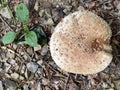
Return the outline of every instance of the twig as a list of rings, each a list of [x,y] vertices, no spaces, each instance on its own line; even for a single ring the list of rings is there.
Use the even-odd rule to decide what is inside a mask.
[[[61,72],[53,68],[49,63],[45,62],[44,62],[50,69],[57,73],[59,73],[63,76],[66,77],[68,75],[65,75]]]
[[[7,22],[0,16],[0,18],[2,21],[3,22],[7,25],[9,29],[13,30]]]
[[[64,90],[67,90],[67,85],[70,77],[70,73],[68,73],[68,76],[66,81],[65,84]]]
[[[20,58],[23,59],[21,56],[22,55],[20,55],[11,49],[7,47],[2,46],[1,48],[0,46],[0,48],[4,50],[8,50],[8,52],[10,52],[14,54]]]
[[[54,69],[53,68],[51,65],[45,62],[44,62],[47,66],[55,72],[59,72]]]

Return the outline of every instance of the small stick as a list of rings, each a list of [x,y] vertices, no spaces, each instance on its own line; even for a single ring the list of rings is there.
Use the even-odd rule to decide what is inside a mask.
[[[68,73],[68,76],[66,81],[65,84],[64,90],[67,90],[67,85],[70,77],[70,73]]]
[[[7,22],[0,16],[0,18],[4,24],[5,23],[8,27],[9,29],[13,30]]]
[[[61,72],[53,68],[49,63],[45,62],[43,63],[46,64],[49,68],[55,72],[60,74],[65,77],[67,76],[65,75]]]
[[[21,56],[22,55],[20,55],[11,49],[7,47],[2,46],[1,48],[0,46],[0,48],[4,50],[8,50],[8,52],[10,52],[14,54],[20,58],[23,59]]]
[[[58,71],[55,70],[52,66],[45,62],[44,62],[47,66],[55,72],[57,73]]]

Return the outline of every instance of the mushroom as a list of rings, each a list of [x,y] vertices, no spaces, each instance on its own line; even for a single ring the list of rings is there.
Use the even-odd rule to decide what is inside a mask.
[[[51,37],[50,42],[50,49],[51,55],[53,59],[58,66],[65,71],[72,73],[81,74],[95,74],[105,69],[110,63],[113,57],[111,53],[112,51],[112,49],[110,45],[110,39],[112,35],[111,30],[108,24],[101,18],[95,14],[91,12],[86,10],[81,10],[83,11],[77,11],[65,17],[56,27]]]

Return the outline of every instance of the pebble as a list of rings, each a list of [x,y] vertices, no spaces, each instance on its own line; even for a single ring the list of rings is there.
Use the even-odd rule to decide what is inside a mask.
[[[38,11],[39,7],[38,1],[36,1],[34,7],[35,10]]]
[[[26,84],[23,85],[23,90],[29,90],[29,86]]]
[[[24,80],[25,78],[22,76],[19,77],[20,80]]]
[[[29,57],[25,54],[24,53],[23,57],[26,61],[28,58]]]
[[[22,51],[20,51],[18,52],[22,55],[26,54]]]
[[[38,68],[38,64],[34,62],[29,62],[27,65],[27,69],[33,73],[35,73],[36,72]]]
[[[10,12],[7,7],[3,7],[2,9],[1,7],[0,14],[4,17],[10,19],[12,18],[12,16]]]
[[[41,68],[38,68],[37,73],[39,74],[43,73],[42,72]]]
[[[38,60],[41,58],[38,54],[35,54],[35,59]]]
[[[42,65],[43,64],[43,60],[39,60],[37,63],[40,65]]]
[[[0,72],[4,69],[0,68]]]
[[[45,14],[45,10],[43,9],[39,11],[39,16],[41,17]]]
[[[14,65],[16,71],[20,70],[19,69],[19,66],[16,62]]]
[[[25,73],[25,65],[22,65],[21,70],[21,74]]]
[[[30,48],[27,48],[27,54],[28,52],[31,56],[33,53],[33,52],[32,48],[28,47]]]
[[[3,85],[1,80],[0,83],[0,90],[3,90]]]
[[[7,52],[6,56],[7,54],[6,58],[7,57],[11,59],[15,57],[15,54],[10,52]]]
[[[117,6],[117,9],[120,10],[120,2]]]
[[[5,75],[7,78],[11,78],[11,76],[9,74],[5,73]]]
[[[39,81],[37,88],[37,90],[42,90],[41,83]]]
[[[1,53],[1,57],[2,59],[0,60],[4,61],[8,59],[6,56],[6,53],[2,52],[4,53]]]
[[[55,29],[56,28],[52,26],[51,29],[51,35],[54,31]]]
[[[12,78],[17,79],[18,79],[19,75],[18,73],[12,73],[11,76]]]
[[[110,89],[104,89],[107,90],[116,90],[112,88],[108,88]]]
[[[0,54],[0,61],[2,61],[2,58]]]
[[[38,46],[34,47],[34,51],[38,51],[41,50],[41,45],[36,45]]]
[[[110,85],[113,89],[115,87],[114,83],[110,83]]]
[[[13,65],[17,62],[13,59],[10,59],[8,62],[12,65]]]
[[[117,89],[118,90],[120,90],[120,79],[113,81]]]
[[[21,89],[16,89],[19,90],[23,90]]]
[[[81,6],[80,5],[77,9],[81,11],[85,10],[84,7]]]
[[[11,67],[11,65],[7,63],[5,63],[5,71],[8,72],[8,71]]]
[[[42,84],[44,85],[48,85],[50,82],[48,79],[44,78],[42,80]]]
[[[52,90],[47,86],[46,85],[45,90]],[[58,90],[60,89],[55,89]]]
[[[46,22],[47,25],[54,25],[54,23],[52,19],[53,18],[49,18]]]
[[[103,82],[102,86],[103,88],[107,88],[108,86],[108,84],[104,82]]]
[[[51,10],[49,9],[45,9],[45,14],[47,17],[51,17]]]
[[[41,55],[43,55],[43,56],[47,54],[48,50],[48,45],[44,45],[41,51]]]
[[[17,45],[15,44],[13,44],[13,48],[16,50],[17,49]]]
[[[29,76],[29,80],[33,80],[35,76],[33,75],[35,74],[29,74],[28,78]]]
[[[16,90],[17,86],[16,82],[12,80],[8,79],[6,79],[5,84],[8,90]]]
[[[66,6],[64,10],[62,11],[66,14],[69,14],[72,8],[72,6]]]

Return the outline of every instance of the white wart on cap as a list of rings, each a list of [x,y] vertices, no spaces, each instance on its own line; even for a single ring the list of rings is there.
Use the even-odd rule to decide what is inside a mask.
[[[110,45],[111,31],[111,30],[108,24],[101,18],[95,14],[89,11],[85,10],[81,11],[77,11],[65,17],[56,27],[54,32],[51,37],[50,44],[50,49],[51,55],[56,64],[62,69],[68,72],[80,74],[94,74],[99,72],[105,69],[110,63],[113,57],[111,53],[112,49]]]

